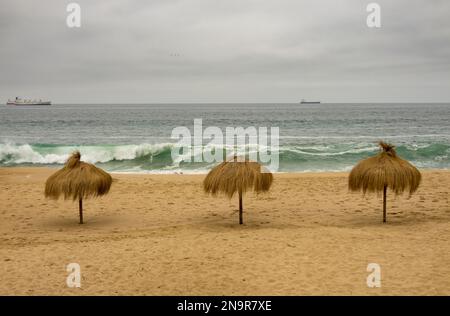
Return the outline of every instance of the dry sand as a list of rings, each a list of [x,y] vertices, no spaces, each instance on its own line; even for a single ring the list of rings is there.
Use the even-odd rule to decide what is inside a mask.
[[[382,224],[381,198],[374,195],[365,196],[347,191],[347,173],[293,174],[276,174],[272,192],[257,197],[249,193],[244,200],[244,225],[238,226],[237,199],[215,198],[205,195],[201,188],[202,175],[113,175],[116,180],[108,197],[85,201],[85,225],[78,225],[77,202],[47,200],[43,197],[44,181],[54,170],[42,168],[2,168],[0,172],[0,295],[26,294],[63,295],[105,294],[154,295],[339,295],[450,294],[450,171],[423,171],[423,184],[412,198],[388,196],[388,224]],[[68,288],[66,284],[66,265],[72,262],[80,263],[82,278],[81,288]],[[381,265],[381,288],[367,288],[367,264],[373,262]]]

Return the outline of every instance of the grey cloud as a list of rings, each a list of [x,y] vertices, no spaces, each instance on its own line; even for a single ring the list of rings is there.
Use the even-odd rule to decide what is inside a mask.
[[[366,16],[365,7],[370,1],[350,0],[346,1],[324,0],[297,1],[213,0],[144,1],[128,0],[96,1],[79,0],[82,10],[82,28],[70,29],[65,26],[67,2],[52,0],[34,2],[19,0],[3,0],[0,15],[0,98],[5,99],[17,95],[48,97],[57,102],[262,102],[295,102],[302,98],[316,98],[331,102],[409,101],[450,101],[450,38],[450,3],[444,0],[378,1],[382,9],[382,29],[368,29],[365,24]]]

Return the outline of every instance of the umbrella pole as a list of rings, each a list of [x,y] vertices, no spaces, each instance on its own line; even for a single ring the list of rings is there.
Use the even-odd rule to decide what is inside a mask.
[[[243,224],[243,205],[242,196],[242,192],[239,192],[239,224]]]
[[[386,199],[387,191],[387,187],[385,184],[383,191],[383,223],[386,223]]]
[[[83,224],[83,211],[82,198],[79,198],[79,214],[80,220],[79,224]]]

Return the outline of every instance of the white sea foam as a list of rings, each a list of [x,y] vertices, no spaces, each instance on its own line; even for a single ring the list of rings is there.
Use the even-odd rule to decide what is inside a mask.
[[[171,157],[172,143],[116,145],[84,145],[80,146],[70,145],[18,144],[10,142],[0,143],[0,166],[23,165],[33,164],[38,165],[64,164],[71,152],[79,150],[84,161],[99,164],[108,171],[117,172],[144,173],[205,173],[217,163],[190,163],[187,154],[181,156],[174,162]],[[366,142],[351,142],[343,144],[309,144],[281,145],[278,152],[280,156],[280,171],[297,172],[346,171],[359,160],[375,153],[379,150],[375,144]],[[449,158],[450,146],[444,143],[414,143],[401,145],[396,148],[402,157],[409,160],[417,166],[423,168],[448,168],[450,164]],[[269,149],[255,144],[246,145],[246,152],[254,153],[259,150],[263,151]],[[229,146],[215,146],[216,150],[234,149]],[[211,146],[205,146],[205,150],[211,150]]]
[[[102,163],[114,161],[132,160],[143,156],[155,154],[167,147],[172,145],[168,143],[164,144],[149,144],[129,145],[107,146],[50,146],[46,147],[38,146],[32,146],[28,144],[17,145],[10,143],[0,144],[0,162],[4,164],[22,164],[26,163],[35,164],[63,164],[67,159],[72,151],[79,150],[81,153],[84,161],[92,163]]]

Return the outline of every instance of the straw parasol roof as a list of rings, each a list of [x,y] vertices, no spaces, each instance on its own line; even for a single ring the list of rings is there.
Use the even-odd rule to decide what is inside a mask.
[[[383,222],[386,222],[386,192],[388,188],[393,191],[396,195],[408,191],[410,195],[416,191],[421,181],[421,175],[418,169],[406,160],[399,158],[395,150],[395,146],[380,141],[381,152],[374,156],[361,161],[353,168],[349,176],[348,186],[351,191],[374,192],[378,193],[383,192]]]
[[[103,196],[109,192],[112,182],[111,176],[106,172],[91,164],[80,161],[81,154],[77,150],[68,159],[64,167],[56,172],[47,179],[45,186],[45,196],[49,198],[57,199],[62,195],[66,199],[79,200],[80,224],[83,224],[82,207],[82,200],[91,197]]]
[[[237,193],[239,196],[239,224],[243,223],[242,215],[243,209],[242,197],[245,192],[252,190],[257,193],[264,192],[269,190],[273,181],[273,175],[259,163],[242,158],[235,157],[232,159],[221,163],[210,171],[204,180],[203,185],[204,191],[215,196],[221,193],[227,195],[230,199]]]

